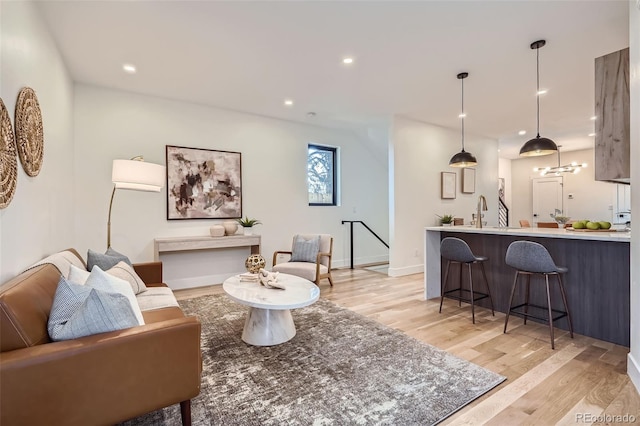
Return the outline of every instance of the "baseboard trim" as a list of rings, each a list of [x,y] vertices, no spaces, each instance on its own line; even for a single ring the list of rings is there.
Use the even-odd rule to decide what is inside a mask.
[[[388,262],[389,260],[388,255],[378,255],[380,256],[375,256],[359,257],[354,259],[354,267],[360,265],[366,265],[370,264]],[[350,266],[350,259],[333,259],[332,262],[332,268],[342,268]]]
[[[415,274],[424,272],[424,264],[419,264],[417,265],[410,266],[399,268],[389,268],[388,273],[389,277],[398,277],[402,276]]]
[[[228,278],[234,275],[246,272],[246,270],[233,273],[229,273],[194,277],[175,279],[165,279],[165,283],[173,290],[177,290],[188,289],[212,285],[221,283]]]
[[[637,391],[640,392],[640,365],[637,361],[633,355],[633,353],[628,353],[627,373],[629,376]]]

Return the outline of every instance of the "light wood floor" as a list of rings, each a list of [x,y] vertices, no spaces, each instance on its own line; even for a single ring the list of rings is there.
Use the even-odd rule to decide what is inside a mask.
[[[640,424],[640,396],[625,373],[628,348],[579,335],[570,340],[568,332],[556,329],[556,349],[551,351],[548,326],[529,322],[525,326],[520,318],[510,317],[508,334],[503,334],[504,314],[498,313],[492,318],[490,310],[476,308],[476,325],[472,324],[469,304],[458,307],[457,301],[446,299],[442,314],[438,314],[439,302],[423,300],[423,275],[419,274],[396,278],[391,278],[383,274],[362,269],[340,269],[332,272],[335,284],[332,289],[326,280],[321,283],[321,296],[339,305],[369,317],[414,337],[507,377],[507,381],[453,415],[441,424],[450,425],[466,424],[515,425],[623,424],[622,419],[601,417],[631,415],[635,416],[635,424]],[[179,300],[210,294],[223,293],[221,285],[175,292]]]

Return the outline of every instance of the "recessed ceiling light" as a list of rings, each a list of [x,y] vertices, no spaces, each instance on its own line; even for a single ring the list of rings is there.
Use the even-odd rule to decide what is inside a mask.
[[[526,134],[527,133],[526,130],[521,130],[517,133],[520,135],[521,135],[521,136]]]
[[[461,118],[465,118],[467,115],[466,113],[462,113],[457,117]]]
[[[293,100],[289,99],[285,99],[284,101],[284,105],[287,106],[292,106],[293,104]]]
[[[592,137],[596,135],[595,133],[591,133],[587,135],[590,137]]]
[[[592,121],[595,121],[597,118],[597,116],[594,116],[590,117],[591,122]]]
[[[135,74],[136,72],[137,71],[135,66],[131,64],[124,64],[122,67],[125,72],[131,74]]]
[[[342,62],[345,64],[352,64],[354,61],[354,59],[350,57],[346,57],[345,59],[344,57]]]
[[[546,89],[542,89],[538,91],[537,94],[539,95],[543,95],[547,93],[549,91]]]

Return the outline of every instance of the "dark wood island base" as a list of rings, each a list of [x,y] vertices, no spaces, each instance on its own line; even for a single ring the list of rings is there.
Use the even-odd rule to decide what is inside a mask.
[[[513,241],[524,240],[537,242],[545,246],[557,265],[568,267],[569,271],[562,276],[573,321],[574,332],[628,347],[630,342],[630,239],[619,236],[612,232],[610,240],[600,235],[592,240],[587,237],[574,238],[570,231],[562,230],[525,232],[518,229],[503,230],[499,233],[492,230],[462,231],[458,232],[453,228],[427,228],[425,280],[426,297],[431,298],[440,296],[434,293],[435,287],[428,279],[435,280],[434,268],[444,270],[444,261],[432,258],[437,240],[450,236],[461,238],[467,242],[473,251],[489,257],[489,261],[485,263],[495,309],[504,313],[508,311],[509,297],[515,273],[504,261],[507,248]],[[531,283],[531,302],[546,305],[545,281],[539,277],[533,277]],[[558,289],[554,287],[551,299],[554,307],[562,305]],[[559,328],[568,330],[567,320],[563,318],[553,324]],[[524,296],[517,292],[513,303],[521,303]],[[489,308],[488,301],[482,300],[477,304]]]

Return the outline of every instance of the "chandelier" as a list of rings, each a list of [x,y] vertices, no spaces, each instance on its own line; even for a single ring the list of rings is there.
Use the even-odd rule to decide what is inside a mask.
[[[560,160],[560,149],[561,145],[558,145],[557,155],[558,161],[557,160],[558,165],[554,167],[546,166],[548,167],[536,167],[532,170],[535,172],[539,172],[540,176],[553,175],[559,176],[563,173],[570,173],[577,174],[583,168],[587,167],[587,163],[578,164],[577,162],[573,162],[569,164],[565,165],[561,165]]]

